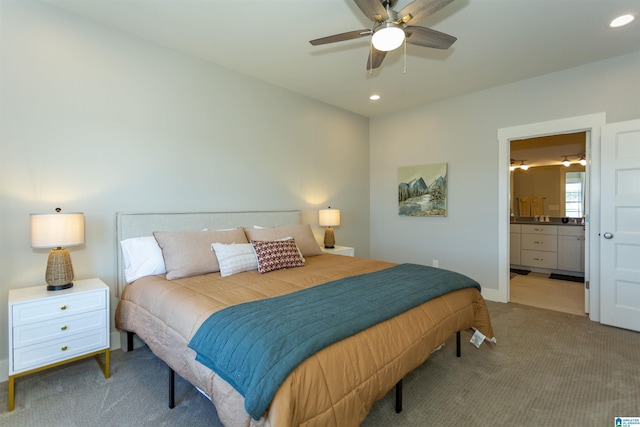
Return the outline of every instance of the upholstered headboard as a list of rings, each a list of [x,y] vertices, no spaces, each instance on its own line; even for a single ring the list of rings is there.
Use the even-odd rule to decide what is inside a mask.
[[[116,262],[117,294],[118,296],[126,284],[124,273],[124,265],[120,241],[134,237],[151,236],[154,231],[184,231],[215,230],[239,227],[251,227],[255,225],[267,227],[301,224],[301,211],[249,211],[247,212],[203,212],[181,213],[116,213]]]

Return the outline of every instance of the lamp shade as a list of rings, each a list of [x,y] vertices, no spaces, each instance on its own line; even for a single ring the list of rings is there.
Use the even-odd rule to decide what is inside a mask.
[[[31,248],[47,248],[64,247],[82,245],[84,242],[84,217],[83,213],[47,213],[43,214],[31,214]]]
[[[340,209],[328,209],[323,209],[319,211],[319,225],[322,226],[332,227],[333,226],[340,226]]]

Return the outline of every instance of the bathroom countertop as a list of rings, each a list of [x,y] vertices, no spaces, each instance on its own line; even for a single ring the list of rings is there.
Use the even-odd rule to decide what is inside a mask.
[[[543,225],[566,226],[585,226],[581,222],[575,223],[571,221],[567,223],[563,223],[560,221],[553,221],[547,222],[528,220],[518,220],[514,221],[511,221],[510,224],[519,225],[517,224],[526,225],[539,225],[537,224]]]

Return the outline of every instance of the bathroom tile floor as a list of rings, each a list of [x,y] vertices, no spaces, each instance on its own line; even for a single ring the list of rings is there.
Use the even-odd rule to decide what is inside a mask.
[[[510,280],[510,301],[516,303],[563,312],[579,315],[586,315],[584,309],[584,284],[569,281],[549,279],[548,274],[531,272],[527,275],[517,275]]]

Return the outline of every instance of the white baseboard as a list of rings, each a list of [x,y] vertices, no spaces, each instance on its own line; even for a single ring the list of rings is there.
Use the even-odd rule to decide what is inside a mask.
[[[504,301],[502,296],[500,292],[496,289],[494,289],[482,288],[481,294],[485,300],[497,302],[507,303],[509,301]]]
[[[8,381],[8,369],[9,365],[8,363],[8,359],[2,359],[4,360],[0,360],[0,382],[4,382]]]
[[[121,348],[121,333],[118,331],[112,331],[110,335],[110,348],[113,352],[113,350],[117,350]]]
[[[121,349],[121,343],[120,334],[119,330],[114,332],[111,332],[110,337],[110,347],[111,351]],[[8,381],[8,374],[9,366],[8,359],[0,360],[0,382],[4,382]]]

